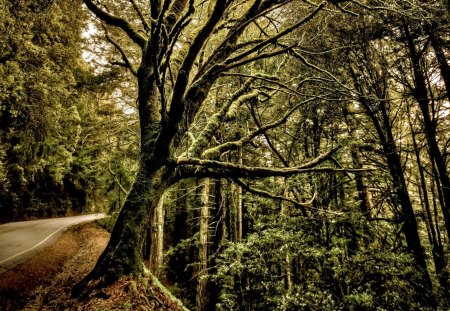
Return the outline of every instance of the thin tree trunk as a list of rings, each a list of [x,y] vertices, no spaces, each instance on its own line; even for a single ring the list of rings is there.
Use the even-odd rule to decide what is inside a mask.
[[[156,276],[159,277],[161,267],[163,259],[164,237],[164,218],[165,214],[164,205],[164,196],[162,196],[156,208],[153,216],[153,220],[151,224],[151,246],[149,267],[151,272]]]
[[[232,201],[231,201],[233,208],[233,221],[234,241],[239,243],[242,239],[243,235],[243,215],[242,211],[243,197],[242,187],[234,183],[231,184],[232,194]],[[238,163],[242,165],[242,148],[239,151],[239,156]]]
[[[384,144],[385,154],[391,174],[396,192],[398,202],[402,208],[403,220],[403,231],[407,242],[408,248],[412,251],[419,266],[423,268],[424,272],[427,276],[427,283],[431,284],[431,281],[429,277],[427,267],[423,250],[418,232],[418,228],[412,204],[408,192],[400,157],[398,153],[390,130],[386,133],[388,137],[387,140]]]
[[[199,226],[199,247],[198,256],[199,264],[197,276],[197,283],[196,306],[198,311],[202,311],[206,310],[207,302],[207,282],[206,275],[207,277],[208,257],[208,236],[209,216],[210,202],[209,198],[210,188],[210,178],[205,178],[200,181],[201,187],[201,204]]]
[[[428,92],[425,77],[420,62],[420,57],[417,52],[415,45],[407,25],[404,25],[404,30],[407,40],[410,57],[413,69],[415,88],[413,94],[419,105],[423,118],[425,135],[428,143],[431,161],[435,163],[437,170],[443,196],[442,213],[443,213],[447,236],[450,242],[450,181],[449,176],[443,156],[437,142],[436,135],[436,122],[432,118],[430,114]]]
[[[242,189],[243,188],[238,185],[236,185],[236,207],[235,205],[236,211],[236,225],[237,223],[236,230],[236,241],[239,242],[242,240],[243,234],[243,218],[242,205],[243,201],[242,196]]]
[[[439,200],[441,197],[441,195],[439,191],[439,186],[437,190],[436,188],[436,184],[432,182],[431,183],[431,188],[433,207],[434,216],[435,222],[435,226],[437,229],[436,234],[437,232],[437,237],[438,243],[442,248],[442,239],[441,234],[439,228],[439,214],[437,205],[436,195],[436,191],[438,192],[437,195]]]
[[[292,268],[292,259],[288,248],[289,246],[284,244],[283,248],[286,248],[286,253],[284,262],[285,268],[284,266],[285,274],[285,280],[286,290],[290,293],[292,292],[293,286],[293,282],[292,277],[293,279]],[[281,215],[282,219],[289,217],[288,214],[285,201],[281,201]],[[287,196],[287,191],[286,187],[283,187],[283,196]],[[282,180],[282,184],[284,185],[286,184],[286,180],[284,177]]]
[[[417,222],[407,188],[400,156],[398,153],[392,131],[392,126],[384,101],[377,102],[377,109],[380,114],[377,114],[373,111],[372,106],[365,97],[361,97],[360,102],[364,108],[367,114],[371,119],[380,140],[387,163],[388,167],[395,189],[397,204],[401,207],[403,224],[402,229],[409,250],[413,255],[418,266],[422,268],[426,284],[431,288],[432,285],[419,235]],[[357,89],[363,94],[362,87],[358,83],[354,72],[351,72]]]
[[[227,192],[228,188],[228,181],[226,180],[221,180],[217,183],[220,188],[220,197],[221,203],[220,201],[221,209],[221,217],[220,221],[221,223],[221,227],[220,225],[221,231],[219,244],[219,248],[226,243],[229,239],[229,220],[228,222],[229,214],[228,209],[229,209],[226,192]]]
[[[417,223],[412,205],[407,188],[400,156],[397,151],[390,123],[387,112],[385,109],[384,104],[380,104],[380,111],[382,112],[383,128],[371,111],[367,110],[371,115],[377,129],[381,143],[383,147],[389,170],[391,175],[397,198],[397,203],[401,206],[404,224],[403,225],[403,232],[405,236],[408,247],[413,254],[418,265],[423,268],[429,282],[431,284],[421,243],[418,231]]]
[[[360,212],[368,218],[370,217],[370,212],[372,209],[372,204],[369,191],[368,190],[367,179],[360,173],[356,173],[355,178],[356,187],[358,194],[358,199],[360,202]],[[356,150],[352,150],[351,153],[353,162],[357,168],[362,168],[362,166],[359,152]]]
[[[411,115],[408,108],[407,114],[411,132],[413,145],[420,179],[420,186],[419,191],[421,200],[423,203],[422,205],[425,210],[427,219],[426,223],[430,237],[431,242],[432,246],[432,252],[435,265],[436,273],[440,276],[443,272],[445,268],[445,259],[442,246],[438,242],[437,237],[430,206],[429,202],[428,191],[426,184],[426,181],[419,150],[416,138],[416,134],[413,127],[410,115]],[[444,288],[447,287],[446,282],[440,277],[441,284]]]

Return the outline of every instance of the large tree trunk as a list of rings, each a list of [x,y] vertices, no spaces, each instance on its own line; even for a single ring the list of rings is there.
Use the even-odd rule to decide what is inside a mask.
[[[141,161],[140,167],[136,177],[135,181],[119,214],[111,235],[110,240],[106,248],[98,260],[93,270],[74,288],[74,294],[81,294],[87,287],[92,288],[113,282],[124,275],[133,275],[138,276],[144,274],[144,263],[142,253],[142,249],[145,237],[148,220],[151,219],[158,204],[165,190],[169,185],[173,175],[173,172],[163,165],[158,165],[156,161]]]

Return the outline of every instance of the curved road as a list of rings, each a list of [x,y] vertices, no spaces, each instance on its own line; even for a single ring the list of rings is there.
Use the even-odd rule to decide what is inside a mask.
[[[15,222],[0,225],[0,273],[1,273],[30,258],[37,254],[43,248],[52,244],[61,234],[63,230],[70,226],[83,222],[99,219],[105,217],[103,213],[69,217],[38,220]]]

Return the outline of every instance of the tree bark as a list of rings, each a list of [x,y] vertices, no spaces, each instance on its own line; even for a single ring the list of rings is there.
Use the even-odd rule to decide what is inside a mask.
[[[292,262],[292,257],[289,251],[289,246],[287,245],[283,245],[283,249],[287,250],[286,251],[284,262],[285,268],[281,267],[285,272],[285,287],[288,293],[291,293],[293,289],[293,283]],[[285,218],[289,217],[286,202],[282,201],[280,202],[281,206],[281,215],[282,219]],[[283,187],[283,196],[287,196],[287,191],[286,187]],[[286,185],[286,178],[282,178],[282,184]]]
[[[402,210],[402,218],[403,224],[402,229],[406,239],[407,245],[413,254],[417,263],[424,271],[426,275],[427,283],[431,284],[427,268],[424,251],[423,250],[418,232],[417,222],[407,188],[400,156],[398,153],[390,127],[386,129],[386,135],[385,139],[382,143],[389,170],[390,171],[398,202]],[[386,113],[383,114],[387,117]]]
[[[232,228],[233,236],[233,242],[240,242],[242,239],[243,228],[242,219],[242,188],[234,183],[231,183],[230,186],[231,190],[230,203],[230,213],[232,216],[232,220],[233,224]]]

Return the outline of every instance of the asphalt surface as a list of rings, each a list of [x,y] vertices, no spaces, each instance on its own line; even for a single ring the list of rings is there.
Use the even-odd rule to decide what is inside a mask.
[[[0,273],[1,273],[27,260],[35,255],[45,247],[54,243],[64,230],[73,225],[105,217],[103,213],[69,217],[38,220],[15,222],[0,225]]]

